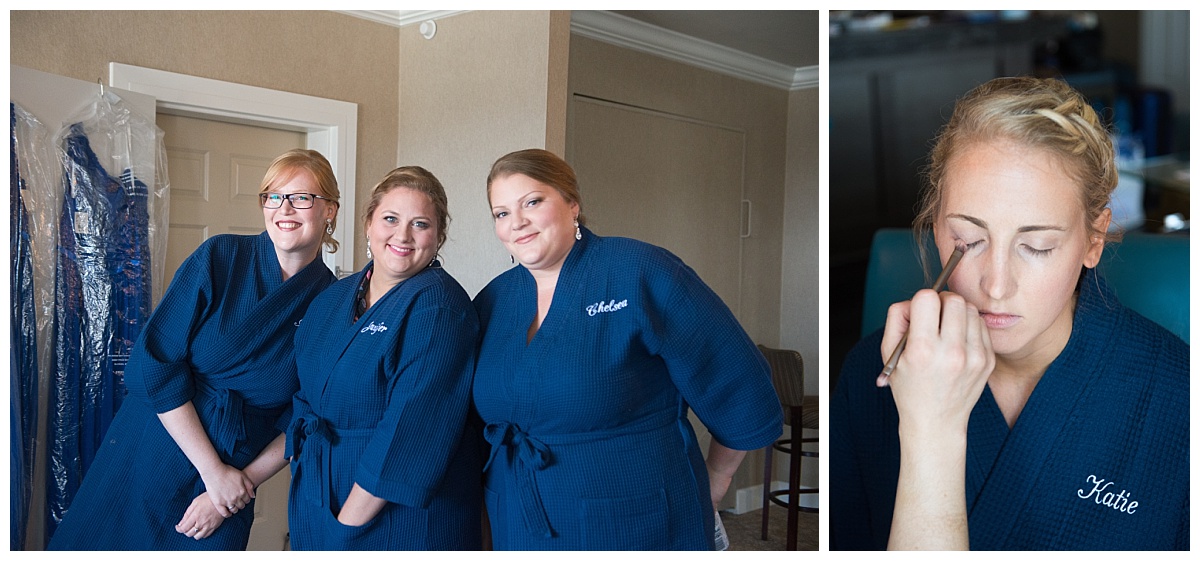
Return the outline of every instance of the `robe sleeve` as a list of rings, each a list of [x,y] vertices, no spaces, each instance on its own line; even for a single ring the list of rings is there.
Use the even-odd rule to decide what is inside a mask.
[[[191,341],[212,302],[211,244],[203,244],[180,267],[131,352],[130,366],[125,373],[125,381],[130,394],[148,402],[157,413],[165,413],[183,405],[194,397],[194,376],[189,359]]]
[[[666,274],[657,276],[652,273],[645,281],[651,296],[647,306],[648,323],[645,329],[647,348],[664,360],[673,383],[715,439],[724,446],[738,450],[753,450],[772,444],[782,433],[782,409],[771,381],[769,369],[765,359],[725,304],[686,264],[671,256]]]
[[[478,324],[473,306],[464,297],[461,305],[454,305],[437,298],[420,298],[410,310],[403,336],[397,339],[394,358],[385,362],[389,396],[387,408],[359,462],[355,475],[355,482],[376,497],[413,507],[423,508],[429,505],[460,442],[470,404]]]
[[[873,412],[879,410],[861,397],[861,389],[880,391],[872,383],[883,365],[878,352],[882,329],[874,335],[859,342],[845,359],[840,377],[830,399],[829,424],[829,482],[830,496],[838,498],[829,504],[830,518],[829,536],[831,550],[870,550],[885,547],[890,526],[891,512],[877,513],[887,519],[888,529],[877,529],[868,496],[868,491],[888,493],[882,489],[890,484],[894,494],[895,481],[888,482],[880,481],[874,488],[868,489],[853,435],[865,425],[880,432],[887,430],[881,423],[876,423]],[[881,455],[883,451],[871,450],[874,455]],[[882,543],[874,537],[882,533]]]

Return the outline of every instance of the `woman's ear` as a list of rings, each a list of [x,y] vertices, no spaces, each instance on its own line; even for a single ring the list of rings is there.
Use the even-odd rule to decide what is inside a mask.
[[[1083,263],[1085,267],[1090,268],[1096,267],[1100,260],[1103,251],[1106,238],[1104,234],[1106,233],[1111,222],[1111,209],[1105,208],[1097,217],[1092,224],[1092,232],[1095,232],[1089,241],[1088,249],[1084,257]]]

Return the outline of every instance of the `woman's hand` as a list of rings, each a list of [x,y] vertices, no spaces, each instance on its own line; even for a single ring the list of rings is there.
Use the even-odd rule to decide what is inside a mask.
[[[714,511],[719,510],[718,505],[726,494],[731,483],[732,478],[745,456],[747,452],[724,447],[714,437],[710,443],[706,464],[709,479],[710,497]]]
[[[338,522],[346,526],[362,526],[374,518],[386,504],[385,500],[374,496],[355,483],[342,509],[337,516]]]
[[[177,532],[181,533],[198,540],[211,536],[224,521],[224,516],[208,497],[208,493],[202,493],[194,499],[175,528]]]
[[[969,418],[995,365],[995,359],[987,330],[975,307],[955,293],[921,290],[910,301],[894,304],[889,310],[881,351],[885,361],[907,331],[907,344],[891,377],[877,379],[877,386],[890,385],[899,415],[900,465],[893,516],[888,545],[889,549],[965,550],[969,548],[965,493],[966,437]]]
[[[254,496],[254,483],[243,471],[222,463],[208,471],[200,474],[205,486],[209,500],[225,519],[245,507]]]
[[[908,333],[907,343],[891,378],[880,376],[877,386],[890,385],[898,408],[902,426],[922,431],[949,428],[962,429],[965,435],[966,423],[995,365],[995,358],[987,331],[976,307],[952,292],[935,293],[931,290],[920,290],[910,302],[897,303],[890,307],[881,348],[882,357],[886,361],[903,336]]]

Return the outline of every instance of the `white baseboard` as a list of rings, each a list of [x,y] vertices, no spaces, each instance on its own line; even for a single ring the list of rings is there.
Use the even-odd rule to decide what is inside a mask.
[[[735,508],[723,510],[733,514],[742,514],[762,508],[762,500],[763,486],[761,484],[737,490]],[[804,507],[819,508],[819,493],[800,494],[799,504]],[[786,488],[786,482],[778,481],[771,481],[771,490],[777,490]],[[802,484],[801,489],[812,488]]]

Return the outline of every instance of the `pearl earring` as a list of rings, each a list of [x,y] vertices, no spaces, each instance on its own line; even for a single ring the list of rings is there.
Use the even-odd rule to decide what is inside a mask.
[[[332,236],[333,234],[333,230],[331,218],[326,220],[326,225],[325,232],[326,234]]]
[[[580,241],[582,237],[579,223],[577,218],[574,223],[575,228],[576,230],[575,235],[575,239]]]

